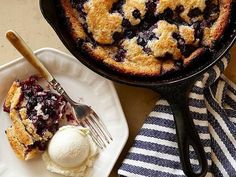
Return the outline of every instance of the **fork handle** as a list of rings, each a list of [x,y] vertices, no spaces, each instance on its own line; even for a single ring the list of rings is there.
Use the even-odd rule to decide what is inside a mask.
[[[6,37],[11,43],[24,57],[43,77],[49,82],[50,82],[54,79],[53,77],[45,67],[40,61],[38,58],[32,51],[28,46],[26,43],[15,31],[10,30],[6,32]]]

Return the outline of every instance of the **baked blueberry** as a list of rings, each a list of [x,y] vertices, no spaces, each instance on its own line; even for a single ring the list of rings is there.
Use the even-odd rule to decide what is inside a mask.
[[[177,14],[178,13],[179,14],[183,12],[184,10],[184,6],[182,5],[178,5],[180,6],[177,6],[175,10]]]
[[[128,19],[123,19],[122,24],[122,25],[124,28],[128,28],[131,27],[131,24]]]
[[[122,62],[124,60],[126,52],[123,48],[122,48],[118,49],[118,50],[116,54],[114,59],[118,62]]]
[[[123,36],[122,35],[121,33],[117,32],[116,32],[113,34],[113,38],[115,42],[121,40]]]
[[[147,39],[144,37],[138,36],[137,40],[137,44],[138,44],[144,47],[147,43]]]
[[[193,18],[198,16],[202,14],[201,10],[198,8],[193,8],[195,9],[191,9],[188,14],[189,17]]]
[[[133,17],[137,19],[140,18],[141,18],[141,14],[139,10],[137,9],[135,9],[132,13]]]

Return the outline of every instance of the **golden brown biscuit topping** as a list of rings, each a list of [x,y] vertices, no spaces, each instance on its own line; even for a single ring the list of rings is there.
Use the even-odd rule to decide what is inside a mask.
[[[172,70],[181,69],[185,63],[189,63],[195,57],[199,55],[204,51],[203,48],[208,48],[213,47],[214,43],[219,39],[227,23],[225,19],[229,18],[230,4],[232,0],[78,0],[60,0],[65,12],[72,10],[64,4],[70,3],[72,8],[79,14],[77,20],[73,19],[76,14],[72,15],[65,13],[69,19],[69,22],[73,24],[71,27],[74,33],[73,29],[79,29],[75,24],[79,24],[78,26],[82,26],[86,34],[86,38],[81,38],[79,47],[84,49],[96,59],[101,61],[122,72],[140,75],[160,75]],[[157,67],[155,72],[153,68]]]
[[[122,9],[124,13],[124,18],[128,19],[132,25],[136,25],[140,23],[144,16],[146,12],[146,4],[145,6],[146,0],[126,0],[126,2],[123,6]]]
[[[157,29],[156,27],[153,31],[156,35],[158,38],[159,39],[154,39],[149,41],[147,45],[152,51],[154,56],[157,57],[164,57],[167,53],[172,55],[174,60],[180,59],[181,57],[181,53],[179,49],[178,48],[176,39],[173,38],[172,34],[178,32],[178,29],[176,25],[174,25],[170,24],[165,21],[162,20],[157,23]]]
[[[113,37],[114,32],[121,32],[122,30],[121,26],[122,20],[122,18],[120,14],[116,13],[109,13],[109,11],[112,7],[113,3],[114,3],[118,0],[91,0],[84,4],[84,11],[87,15],[86,20],[89,32],[91,32],[93,36],[93,37],[98,43],[105,44],[111,44],[113,41],[112,35]]]

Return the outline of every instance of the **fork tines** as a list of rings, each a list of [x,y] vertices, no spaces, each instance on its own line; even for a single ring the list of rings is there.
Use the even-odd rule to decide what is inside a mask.
[[[86,127],[88,127],[90,129],[91,135],[92,138],[95,142],[101,149],[105,148],[107,144],[111,144],[109,143],[113,140],[110,134],[102,121],[94,111],[90,111],[92,112],[89,114],[84,118],[80,120],[80,122],[81,126]]]

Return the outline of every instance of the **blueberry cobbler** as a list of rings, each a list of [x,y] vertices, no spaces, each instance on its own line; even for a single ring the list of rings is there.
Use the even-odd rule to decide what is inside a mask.
[[[63,115],[65,111],[66,102],[63,97],[51,92],[49,89],[45,89],[38,84],[38,77],[33,76],[28,79],[24,81],[14,81],[7,95],[4,105],[4,111],[8,112],[12,121],[12,126],[5,131],[8,139],[14,151],[18,158],[26,160],[33,158],[46,149],[47,144],[59,127],[59,122]]]
[[[162,75],[168,72],[178,70],[188,65],[194,59],[201,54],[207,49],[212,48],[222,35],[228,23],[231,7],[231,0],[59,0],[59,5],[67,22],[66,25],[79,48],[81,48],[93,58],[103,63],[114,70],[127,74],[145,76],[157,76]]]

